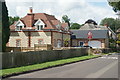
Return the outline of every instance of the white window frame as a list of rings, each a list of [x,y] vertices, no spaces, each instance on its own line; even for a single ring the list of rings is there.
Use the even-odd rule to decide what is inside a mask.
[[[17,23],[16,21],[15,27],[16,25],[16,29],[14,30],[18,31],[21,31],[22,29],[23,27],[24,29],[24,25],[20,19]],[[20,27],[21,27],[21,28],[20,29]]]
[[[16,47],[21,47],[21,40],[16,40]]]
[[[40,19],[34,24],[36,28],[36,30],[41,30],[45,27],[45,26],[44,22]],[[38,28],[39,25],[39,29]],[[42,29],[41,27],[42,25]]]

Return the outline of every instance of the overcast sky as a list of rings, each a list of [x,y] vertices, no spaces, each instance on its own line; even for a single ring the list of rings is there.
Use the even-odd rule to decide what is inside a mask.
[[[95,20],[96,22],[100,23],[101,19],[108,17],[112,17],[115,18],[117,17],[112,9],[113,8],[109,6],[107,2],[107,0],[6,0],[6,4],[8,8],[9,14],[9,16],[17,16],[24,17],[28,12],[30,6],[33,6],[33,12],[36,13],[46,13],[52,15],[54,15],[57,19],[61,20],[61,17],[64,15],[68,15],[69,19],[70,17],[71,22],[76,22],[80,24],[83,24],[86,20],[91,19]]]

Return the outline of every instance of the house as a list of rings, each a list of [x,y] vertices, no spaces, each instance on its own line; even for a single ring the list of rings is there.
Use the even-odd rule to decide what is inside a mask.
[[[109,41],[110,35],[112,35],[111,38],[112,36],[114,39],[115,35],[115,34],[109,27],[105,26],[98,26],[96,22],[92,20],[87,20],[89,21],[86,21],[84,25],[78,30],[71,30],[72,34],[73,33],[71,37],[72,46],[74,47],[91,46],[93,48],[108,48],[109,46]],[[89,35],[90,34],[92,35]],[[92,38],[89,38],[90,37]]]
[[[51,15],[44,13],[33,13],[32,7],[31,9],[30,7],[29,12],[26,16],[22,18],[10,26],[10,33],[11,31],[9,42],[7,46],[12,47],[34,47],[35,44],[40,44],[40,45],[44,44],[48,44],[52,45],[53,48],[59,47],[57,48],[65,46],[64,44],[67,39],[68,41],[68,46],[70,46],[70,37],[71,33],[70,33],[68,24],[66,23],[62,23],[52,15]]]
[[[117,47],[120,47],[120,28],[116,31],[117,35]]]

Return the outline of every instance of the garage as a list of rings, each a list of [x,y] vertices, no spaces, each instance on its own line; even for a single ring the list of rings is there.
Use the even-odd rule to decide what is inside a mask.
[[[99,41],[89,41],[88,44],[90,46],[93,48],[101,48],[101,42]]]

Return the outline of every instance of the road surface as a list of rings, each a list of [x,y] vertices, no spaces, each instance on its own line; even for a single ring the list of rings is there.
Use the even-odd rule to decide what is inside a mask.
[[[47,69],[34,72],[29,73],[16,76],[9,77],[12,78],[118,78],[118,55],[111,55],[109,56],[105,56],[94,59],[89,60],[75,63],[62,66],[58,67],[51,68]]]

